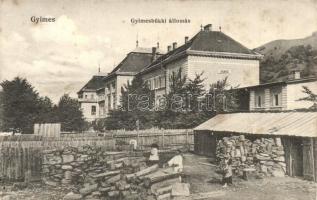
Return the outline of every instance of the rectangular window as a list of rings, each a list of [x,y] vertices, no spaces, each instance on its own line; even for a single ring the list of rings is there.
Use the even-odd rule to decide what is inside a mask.
[[[261,100],[261,96],[258,96],[258,107],[261,107],[261,102],[262,104]]]
[[[154,79],[152,79],[154,78],[150,79],[151,83],[151,85],[150,89],[153,90],[154,88]]]
[[[108,110],[112,109],[111,108],[111,98],[110,94],[108,95],[107,96],[108,106]]]
[[[258,107],[262,107],[262,100],[261,96],[257,96],[256,101],[256,106]]]
[[[151,89],[151,84],[150,80],[146,80],[146,83],[149,89]]]
[[[113,96],[113,107],[111,108],[115,109],[116,103],[116,97],[114,93]]]
[[[279,105],[279,99],[277,94],[274,95],[275,103],[274,105],[277,106]]]
[[[159,88],[162,88],[162,76],[159,76]]]
[[[165,87],[165,76],[162,76],[162,87]]]
[[[92,106],[91,109],[91,115],[96,115],[96,106]]]
[[[275,93],[274,95],[273,93],[271,100],[272,100],[271,105],[274,106],[281,106],[281,102],[282,104],[281,99],[281,94],[279,93]]]

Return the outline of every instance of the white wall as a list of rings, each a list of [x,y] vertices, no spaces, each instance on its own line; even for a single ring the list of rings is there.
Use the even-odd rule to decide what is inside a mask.
[[[200,74],[198,73],[204,72],[203,77],[206,78],[205,85],[206,89],[209,89],[209,85],[223,79],[228,75],[228,82],[231,86],[236,87],[236,86],[243,87],[258,85],[259,83],[259,60],[249,60],[226,58],[220,58],[201,56],[188,56],[188,78],[192,79],[195,78],[195,74]]]
[[[182,76],[188,76],[188,57],[184,57],[186,58],[183,58],[174,62],[169,63],[166,67],[166,92],[168,93],[170,89],[169,90],[170,82],[170,77],[172,76],[173,72],[176,74],[178,73],[180,68],[182,68]]]
[[[118,75],[116,78],[116,102],[117,100],[116,106],[120,105],[121,93],[121,88],[125,86],[129,82],[131,84],[134,77],[135,76],[124,76]]]
[[[92,121],[98,118],[99,116],[99,107],[97,101],[96,103],[92,102],[82,102],[81,105],[81,109],[83,113],[84,117],[87,121]],[[96,106],[96,113],[95,115],[91,115],[91,108],[92,106]]]
[[[303,90],[302,86],[307,86],[313,93],[317,94],[317,81],[313,81],[315,82],[309,82],[288,84],[287,87],[287,108],[288,110],[304,108],[308,108],[312,106],[313,104],[312,102],[306,101],[296,101],[299,99],[307,96],[306,94],[301,91]]]

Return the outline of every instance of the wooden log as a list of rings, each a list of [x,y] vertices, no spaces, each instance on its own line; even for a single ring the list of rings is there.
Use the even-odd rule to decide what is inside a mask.
[[[168,185],[170,186],[167,186],[157,189],[155,193],[157,197],[158,196],[162,194],[169,193],[172,191],[172,185]]]
[[[157,189],[171,185],[175,183],[179,183],[180,181],[180,180],[177,176],[177,178],[168,179],[160,182],[155,183],[151,185],[151,189],[152,193],[155,193]]]
[[[118,170],[114,171],[110,171],[95,175],[91,176],[94,178],[98,178],[111,176],[119,174],[121,172]]]
[[[92,185],[88,185],[78,191],[83,195],[87,195],[97,190],[98,186],[98,184],[94,184]]]
[[[175,172],[169,173],[167,173],[163,171],[159,171],[148,175],[144,177],[143,184],[144,182],[145,187],[149,187],[151,184],[165,180],[175,178],[180,176],[182,174],[180,173]]]
[[[121,180],[121,174],[117,174],[119,175],[116,175],[106,180],[106,181],[108,184],[112,184],[116,182]]]
[[[103,193],[108,192],[116,189],[115,188],[114,186],[110,186],[108,187],[100,187],[97,189],[101,192],[105,192]]]
[[[138,177],[143,176],[150,173],[155,172],[158,168],[158,164],[156,164],[152,166],[144,169],[135,173],[132,174],[128,174],[124,177],[128,180],[130,180],[134,177]]]
[[[120,192],[116,190],[114,191],[112,191],[108,192],[108,196],[111,197],[115,197],[119,196]]]
[[[155,198],[158,200],[170,200],[171,198],[171,193],[166,193],[161,195],[160,195]]]
[[[198,162],[199,164],[204,165],[216,167],[216,165],[210,163]]]
[[[212,191],[214,192],[199,193],[193,194],[191,195],[191,199],[195,200],[204,199],[216,197],[223,196],[225,195],[225,192],[223,191]]]
[[[123,167],[123,163],[122,162],[114,164],[115,169],[119,169]]]
[[[116,164],[122,162],[126,161],[124,160],[128,160],[131,158],[127,157],[123,157],[125,158],[120,158],[115,160],[114,158],[114,160],[110,160],[105,163],[108,165],[110,165],[112,163]]]

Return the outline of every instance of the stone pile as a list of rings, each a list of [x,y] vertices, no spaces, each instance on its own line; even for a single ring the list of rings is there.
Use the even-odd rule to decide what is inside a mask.
[[[44,183],[53,186],[63,186],[72,188],[72,192],[65,196],[64,199],[153,199],[168,199],[169,194],[171,194],[171,184],[180,182],[179,173],[172,173],[164,172],[165,169],[160,169],[158,165],[146,166],[146,159],[142,153],[128,152],[109,152],[99,147],[85,146],[78,148],[67,148],[59,150],[44,151],[43,172],[43,177]]]
[[[216,155],[219,162],[220,169],[223,164],[226,157],[231,158],[233,162],[232,167],[235,173],[241,176],[245,170],[254,169],[256,173],[266,176],[274,176],[283,177],[286,172],[285,153],[280,138],[260,138],[252,140],[246,139],[244,135],[238,136],[225,137],[219,141],[217,145]]]

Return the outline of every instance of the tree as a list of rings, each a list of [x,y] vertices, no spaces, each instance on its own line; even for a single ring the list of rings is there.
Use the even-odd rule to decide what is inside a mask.
[[[199,111],[199,103],[200,105],[202,99],[206,93],[203,83],[205,80],[206,79],[202,78],[203,74],[203,72],[199,74],[196,74],[195,78],[193,80],[191,79],[188,80],[188,84],[186,84],[185,88],[187,95],[187,97],[188,101],[187,101],[189,109],[195,111]]]
[[[302,92],[306,94],[308,96],[298,99],[298,101],[309,101],[313,103],[313,105],[309,108],[312,109],[317,109],[317,95],[312,92],[307,86],[303,86],[303,88]]]
[[[132,81],[130,85],[130,82],[129,82],[121,88],[121,96],[119,109],[123,111],[133,111],[141,109],[145,109],[149,110],[153,109],[154,105],[154,92],[149,89],[148,85],[144,82],[140,76],[136,76]],[[146,100],[148,100],[148,104],[147,105]],[[144,104],[141,103],[144,102]]]
[[[57,109],[56,113],[58,117],[58,119],[61,124],[61,129],[64,131],[82,131],[85,127],[85,123],[82,112],[80,108],[79,102],[75,99],[74,99],[68,96],[70,95],[64,94],[60,99],[58,105],[55,109]]]
[[[209,93],[212,98],[213,99],[209,99],[214,111],[218,112],[231,111],[239,110],[241,101],[239,101],[240,97],[244,95],[244,91],[240,91],[235,88],[234,88],[228,84],[228,77],[226,77],[222,80],[220,80],[215,83],[211,84],[210,87]]]
[[[195,79],[189,79],[185,76],[181,76],[181,68],[177,73],[173,73],[170,78],[170,92],[166,95],[168,103],[166,104],[168,105],[165,110],[159,112],[158,117],[158,126],[161,128],[192,128],[198,125],[209,118],[214,115],[212,112],[209,112],[202,106],[205,99],[205,91],[203,83],[206,80],[202,77],[204,73],[196,74]],[[175,101],[178,101],[176,105],[177,109],[175,109]],[[177,95],[178,99],[175,98]]]
[[[18,132],[20,131],[24,134],[33,132],[33,124],[38,120],[39,104],[38,105],[39,96],[30,83],[26,82],[28,80],[18,77],[11,81],[2,81],[1,85],[3,89],[2,95],[3,123],[3,130],[8,131]]]
[[[155,123],[155,112],[153,112],[154,104],[154,92],[150,90],[147,84],[142,80],[140,76],[136,76],[131,83],[129,81],[121,90],[121,94],[120,105],[118,109],[110,111],[109,116],[103,119],[97,121],[98,126],[94,127],[101,131],[105,129],[124,129],[131,130],[139,128],[141,129],[152,128]]]

